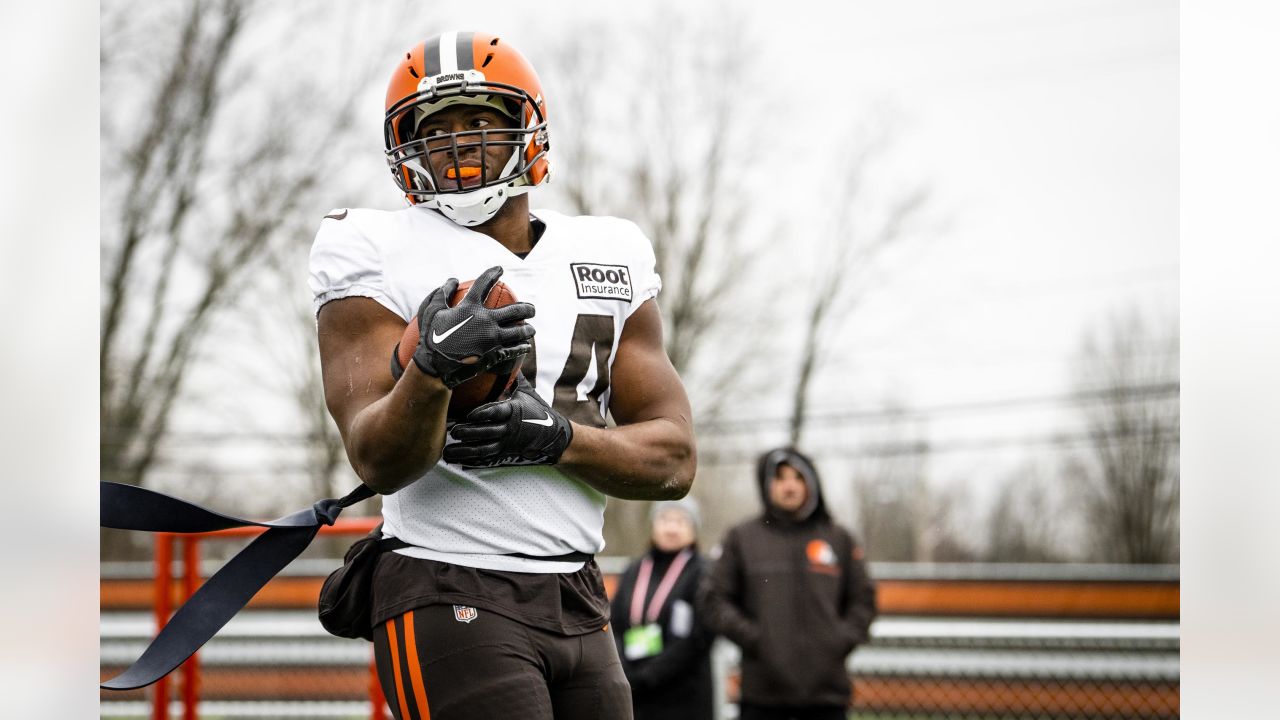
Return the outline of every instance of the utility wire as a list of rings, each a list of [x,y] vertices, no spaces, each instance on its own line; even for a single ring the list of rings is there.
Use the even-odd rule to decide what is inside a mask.
[[[822,446],[808,449],[813,455],[825,458],[838,457],[850,459],[916,456],[1015,447],[1068,447],[1084,445],[1102,439],[1128,441],[1140,440],[1138,436],[1175,445],[1180,444],[1180,433],[1175,427],[1151,437],[1145,429],[1101,434],[1084,432],[962,439],[937,443],[922,440],[884,443],[858,446]],[[754,454],[720,450],[699,453],[699,465],[740,463],[754,460]]]
[[[1103,438],[1114,441],[1129,442],[1142,439],[1156,440],[1174,446],[1180,445],[1180,433],[1176,428],[1167,430],[1153,437],[1138,431],[1100,434],[1083,432],[958,439],[939,443],[923,441],[904,441],[855,446],[843,445],[829,445],[807,449],[817,458],[861,459],[907,457],[1019,447],[1041,447],[1060,448],[1079,447]],[[259,480],[276,484],[288,481],[303,481],[311,477],[312,470],[304,465],[274,465],[257,469],[239,468],[220,469],[175,467],[159,461],[156,468],[148,476],[167,483],[191,479],[235,481]],[[699,452],[700,467],[715,465],[728,465],[753,462],[757,452],[753,450],[734,451],[725,449]]]
[[[845,410],[806,414],[806,423],[825,423],[829,425],[854,422],[886,420],[901,421],[920,421],[933,416],[959,413],[990,412],[1021,407],[1044,405],[1074,405],[1100,401],[1123,403],[1177,396],[1180,391],[1180,384],[1177,380],[1156,383],[1112,388],[1100,388],[1063,394],[973,401],[912,408],[873,408]],[[697,424],[698,433],[725,434],[762,428],[773,425],[785,425],[791,421],[788,415],[763,418],[720,420]]]
[[[806,423],[822,423],[828,426],[860,422],[887,421],[917,422],[935,416],[969,413],[986,413],[1018,408],[1051,405],[1076,405],[1099,401],[1117,404],[1144,400],[1177,398],[1181,382],[1174,380],[1112,388],[1099,388],[1060,394],[969,401],[928,406],[896,408],[864,408],[812,413],[806,415]],[[320,442],[322,437],[314,433],[282,433],[242,431],[172,433],[166,440],[167,444],[193,444],[198,445],[240,441],[252,441],[286,446]],[[698,435],[720,435],[785,426],[790,422],[790,415],[770,416],[715,420],[697,424]]]

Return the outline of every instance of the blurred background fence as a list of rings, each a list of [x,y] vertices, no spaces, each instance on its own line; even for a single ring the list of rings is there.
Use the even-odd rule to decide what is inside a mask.
[[[872,627],[872,642],[853,653],[848,666],[856,688],[850,718],[1171,718],[1179,716],[1179,572],[1171,565],[1029,564],[938,564],[878,562],[870,565],[879,585],[881,614]],[[371,645],[328,636],[317,622],[314,608],[321,581],[341,561],[312,554],[294,563],[262,590],[252,603],[197,655],[198,673],[175,673],[168,688],[102,694],[103,718],[152,718],[157,691],[168,701],[171,718],[371,718]],[[139,655],[156,630],[157,575],[169,564],[169,600],[175,608],[188,593],[187,564],[181,550],[158,562],[105,562],[102,575],[101,670],[104,677],[120,671]],[[714,650],[720,718],[736,718],[737,649],[720,639]],[[610,593],[627,559],[601,557]],[[183,715],[183,697],[195,700],[196,715]],[[217,561],[202,563],[201,576],[216,570]]]

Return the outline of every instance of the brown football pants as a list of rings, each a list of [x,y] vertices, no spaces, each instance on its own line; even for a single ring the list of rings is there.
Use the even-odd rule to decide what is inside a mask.
[[[509,718],[536,720],[629,720],[633,717],[630,690],[619,661],[610,628],[578,636],[565,636],[530,627],[487,610],[461,609],[446,604],[418,608],[374,627],[375,660],[381,685],[396,720],[490,720]]]

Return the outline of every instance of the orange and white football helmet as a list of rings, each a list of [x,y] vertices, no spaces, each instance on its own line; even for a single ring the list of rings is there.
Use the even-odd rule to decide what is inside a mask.
[[[387,90],[384,135],[386,157],[395,181],[409,202],[438,210],[461,226],[475,226],[491,219],[510,196],[521,194],[549,179],[546,106],[540,81],[530,62],[513,46],[495,35],[476,32],[447,32],[430,38],[406,52],[393,74]],[[415,129],[430,114],[458,104],[487,105],[513,119],[514,128],[472,129],[431,137],[414,139]],[[479,149],[480,182],[463,187],[462,151]],[[512,153],[495,178],[489,178],[488,149],[510,145]],[[445,177],[438,177],[433,161],[443,152],[447,160]]]

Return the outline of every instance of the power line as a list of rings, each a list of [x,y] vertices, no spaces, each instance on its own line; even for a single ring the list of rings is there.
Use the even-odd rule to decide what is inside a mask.
[[[1099,401],[1118,403],[1177,396],[1180,391],[1180,381],[1166,381],[1157,383],[1110,388],[1093,389],[1062,394],[970,401],[912,408],[871,408],[806,414],[805,422],[835,424],[865,421],[889,420],[898,421],[919,421],[931,416],[970,412],[990,412],[1029,406],[1048,405],[1073,405]],[[763,426],[782,425],[790,422],[790,416],[776,416],[767,418],[721,420],[698,424],[697,433],[723,434],[759,429]]]
[[[1090,444],[1100,439],[1131,441],[1146,433],[1131,431],[1101,435],[1086,432],[960,439],[947,442],[907,441],[858,446],[827,446],[808,449],[813,455],[820,458],[865,459],[908,457],[989,450],[1017,447],[1034,447],[1065,448]],[[312,477],[310,468],[302,465],[274,466],[261,468],[193,469],[168,466],[162,462],[151,474],[151,478],[169,482],[181,481],[193,478],[239,481],[256,480],[278,482],[286,478],[291,482],[308,482]],[[699,452],[699,466],[753,463],[755,451],[714,450]],[[1170,429],[1151,438],[1175,446],[1180,445],[1180,431]]]
[[[897,441],[856,446],[844,445],[828,445],[809,448],[813,455],[826,458],[837,457],[848,459],[902,457],[977,451],[1016,447],[1075,447],[1105,440],[1126,442],[1141,439],[1149,439],[1176,445],[1180,444],[1180,430],[1175,427],[1166,429],[1154,436],[1148,434],[1148,429],[1139,428],[1117,432],[1100,433],[1087,431],[1056,432],[1031,435],[964,438],[941,442],[922,440]],[[299,480],[311,477],[312,468],[304,464],[271,463],[258,467],[213,468],[206,466],[187,468],[176,460],[160,458],[152,472],[153,476],[171,479],[198,478],[279,480],[285,478]],[[754,456],[753,451],[709,450],[699,452],[699,465],[729,464],[750,461]]]
[[[995,449],[1009,447],[1070,447],[1088,444],[1102,439],[1126,441],[1133,441],[1140,436],[1151,437],[1139,429],[1125,432],[1100,434],[1085,432],[961,439],[942,443],[933,443],[923,440],[885,443],[855,447],[843,446],[828,446],[809,449],[816,457],[841,457],[846,459],[900,457]],[[739,463],[752,460],[754,455],[725,451],[699,452],[699,465]],[[1180,431],[1173,429],[1158,434],[1153,439],[1175,445],[1180,444]]]
[[[1128,403],[1143,400],[1174,398],[1180,391],[1180,381],[1172,380],[1153,383],[1110,388],[1098,388],[1068,393],[970,401],[909,408],[865,408],[806,414],[806,423],[821,423],[832,425],[847,423],[885,421],[919,421],[940,415],[994,412],[1011,409],[1048,405],[1077,405],[1092,402]],[[228,442],[249,441],[274,444],[280,446],[318,444],[328,438],[318,433],[294,433],[235,431],[173,433],[165,439],[165,445],[209,445]],[[724,435],[745,431],[755,431],[788,425],[791,419],[789,415],[714,420],[697,424],[698,435]]]

